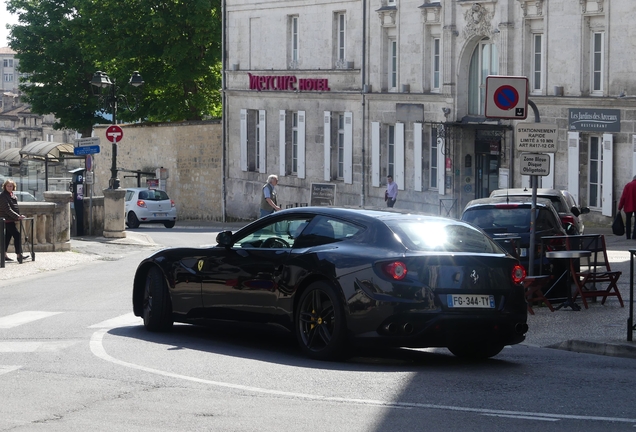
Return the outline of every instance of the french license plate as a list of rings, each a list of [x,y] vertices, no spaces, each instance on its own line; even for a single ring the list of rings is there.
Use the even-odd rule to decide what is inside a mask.
[[[495,301],[493,295],[479,295],[457,294],[448,294],[447,297],[448,308],[495,308]]]
[[[167,213],[154,213],[154,217],[162,217],[167,216]]]

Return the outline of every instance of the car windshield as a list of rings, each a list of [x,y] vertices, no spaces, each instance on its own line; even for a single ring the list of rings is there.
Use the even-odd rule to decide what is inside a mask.
[[[442,221],[427,222],[423,221],[409,221],[392,220],[385,222],[389,227],[400,239],[408,249],[416,251],[436,251],[482,253],[503,253],[502,249],[488,237],[478,230],[466,225]]]

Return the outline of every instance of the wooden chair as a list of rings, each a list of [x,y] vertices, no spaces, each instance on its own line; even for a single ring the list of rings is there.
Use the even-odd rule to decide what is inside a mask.
[[[553,278],[549,275],[540,275],[536,276],[528,276],[522,281],[525,291],[526,300],[528,304],[527,308],[530,314],[535,315],[532,306],[535,302],[539,304],[542,302],[553,312],[555,310],[550,301],[545,296],[543,292]]]
[[[604,304],[608,296],[616,296],[620,303],[621,307],[625,307],[617,285],[618,280],[623,272],[611,270],[610,264],[607,255],[606,244],[604,235],[578,235],[567,239],[566,245],[569,250],[588,250],[592,252],[590,258],[582,258],[577,266],[577,260],[571,260],[570,265],[572,277],[577,291],[574,293],[573,300],[580,296],[584,306],[587,310],[588,306],[587,298],[602,298],[601,304]]]

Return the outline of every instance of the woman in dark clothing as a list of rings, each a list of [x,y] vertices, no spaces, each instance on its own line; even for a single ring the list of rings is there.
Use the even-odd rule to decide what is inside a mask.
[[[12,179],[6,179],[2,186],[2,191],[0,194],[0,217],[5,218],[5,260],[12,261],[7,255],[6,251],[8,250],[10,240],[13,236],[15,250],[18,262],[21,264],[26,257],[22,255],[21,238],[16,223],[26,217],[20,214],[17,198],[13,192],[15,190],[16,184]]]

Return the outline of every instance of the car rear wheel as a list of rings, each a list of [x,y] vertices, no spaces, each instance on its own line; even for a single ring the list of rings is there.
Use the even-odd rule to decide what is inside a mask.
[[[341,303],[333,287],[325,282],[314,282],[302,294],[295,314],[296,328],[296,334],[300,347],[304,354],[311,358],[319,360],[337,360],[345,356],[346,328],[344,311]]]
[[[448,347],[449,351],[456,356],[461,358],[476,359],[485,359],[493,357],[500,353],[505,346],[501,344],[481,343],[469,343],[454,344]]]
[[[167,228],[173,228],[175,225],[175,221],[167,221],[169,222],[164,222],[164,226]]]
[[[172,327],[173,323],[171,305],[167,285],[162,273],[157,267],[151,267],[147,274],[144,290],[143,319],[145,328],[151,331],[167,331]]]
[[[128,213],[127,220],[127,225],[131,228],[138,228],[140,224],[139,225],[139,221],[134,212],[132,212],[132,211]]]

